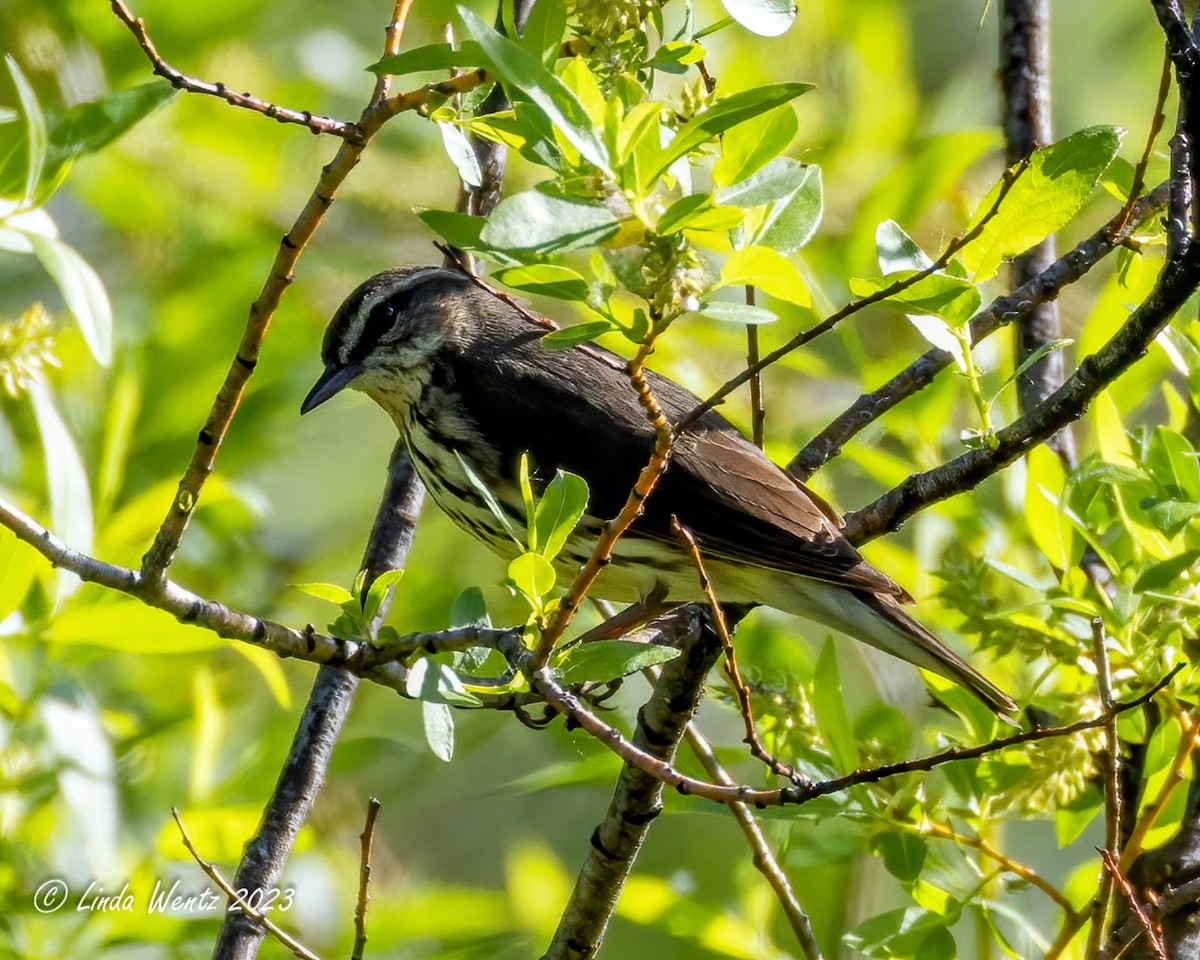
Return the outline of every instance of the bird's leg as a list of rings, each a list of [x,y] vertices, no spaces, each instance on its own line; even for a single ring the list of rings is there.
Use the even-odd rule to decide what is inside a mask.
[[[578,642],[587,643],[598,640],[619,638],[648,623],[676,607],[679,602],[666,602],[667,589],[659,584],[647,595],[607,619],[581,636]]]

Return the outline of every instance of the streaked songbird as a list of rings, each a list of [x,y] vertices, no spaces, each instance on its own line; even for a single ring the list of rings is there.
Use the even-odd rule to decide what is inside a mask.
[[[586,560],[605,521],[617,515],[651,454],[655,433],[629,381],[625,359],[593,344],[553,352],[539,342],[549,330],[460,271],[428,267],[389,270],[367,280],[350,295],[329,324],[321,352],[326,368],[302,404],[305,414],[348,386],[366,393],[391,416],[403,436],[414,466],[436,504],[458,525],[510,560],[522,549],[504,531],[477,484],[481,481],[518,530],[525,525],[525,509],[519,481],[520,456],[527,453],[535,481],[545,483],[560,469],[580,475],[591,491],[585,516],[554,562],[560,577],[569,582]],[[902,587],[864,560],[840,532],[837,515],[818,497],[778,467],[719,414],[711,411],[677,439],[667,469],[593,587],[592,595],[629,603],[657,593],[671,603],[704,599],[692,557],[672,532],[673,516],[695,536],[718,599],[728,603],[765,605],[815,620],[962,685],[1000,714],[1016,711],[1012,699],[973,669],[903,608],[912,599]],[[667,417],[677,422],[701,401],[665,376],[648,373],[648,384]]]

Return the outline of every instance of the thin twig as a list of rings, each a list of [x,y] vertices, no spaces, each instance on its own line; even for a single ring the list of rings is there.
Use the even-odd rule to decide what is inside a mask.
[[[673,515],[670,528],[688,551],[696,568],[702,590],[708,602],[713,624],[721,643],[725,656],[724,671],[737,698],[745,732],[744,742],[749,746],[751,755],[765,764],[771,772],[801,786],[810,784],[811,780],[793,767],[780,761],[767,749],[758,736],[749,688],[742,677],[726,621],[725,615],[706,570],[695,536]]]
[[[727,396],[764,369],[795,350],[832,329],[843,320],[859,312],[866,307],[893,297],[946,267],[957,253],[979,236],[999,211],[1010,190],[1029,165],[1026,161],[1005,170],[995,201],[978,222],[970,228],[952,239],[936,260],[927,267],[903,279],[890,284],[871,294],[850,302],[819,323],[803,331],[729,380],[682,418],[675,426],[676,433],[682,433],[698,422],[703,415],[724,401]]]
[[[1005,871],[1019,877],[1042,891],[1068,915],[1077,913],[1072,904],[1063,893],[1032,869],[1009,857],[983,838],[970,836],[958,833],[948,826],[934,821],[926,821],[916,828],[921,832],[973,849],[999,864]]]
[[[129,29],[150,62],[154,73],[162,77],[178,90],[217,97],[234,106],[256,112],[279,122],[304,126],[316,134],[329,134],[353,142],[361,140],[362,132],[358,124],[315,114],[309,111],[286,108],[246,93],[237,93],[221,82],[211,83],[193,78],[175,69],[159,53],[149,34],[143,19],[134,16],[122,0],[110,0],[111,9]]]
[[[1145,183],[1145,175],[1154,150],[1154,145],[1166,119],[1165,105],[1170,89],[1172,76],[1170,54],[1164,50],[1164,62],[1153,116],[1143,152],[1134,170],[1128,198],[1121,212],[1121,219],[1118,231],[1124,231],[1134,218],[1138,200]]]
[[[753,865],[763,876],[774,893],[807,960],[820,960],[822,955],[810,919],[797,898],[787,875],[779,863],[750,807],[746,803],[733,802],[728,805],[751,848]],[[713,782],[729,786],[735,784],[718,759],[709,742],[694,723],[690,722],[684,735],[689,747]]]
[[[656,318],[627,367],[628,375],[642,407],[655,432],[655,440],[650,458],[639,474],[636,481],[618,515],[606,524],[587,560],[561,600],[549,623],[543,630],[533,657],[534,669],[541,670],[548,661],[556,643],[563,635],[593,584],[608,563],[619,540],[641,514],[646,500],[654,490],[667,467],[676,435],[651,390],[645,375],[645,364],[659,338],[669,325],[670,319]]]
[[[1100,757],[1105,808],[1105,851],[1118,851],[1122,813],[1120,746],[1115,716],[1105,726],[1106,746]],[[1086,957],[1097,958],[1103,942],[1114,889],[1115,875],[1111,872],[1105,872],[1098,893],[1092,904],[1092,918]],[[1107,712],[1111,710],[1113,699],[1111,670],[1103,621],[1097,617],[1092,620],[1093,661],[1095,665],[1102,709]]]
[[[359,883],[355,914],[355,939],[351,956],[352,960],[362,960],[368,939],[366,924],[372,866],[371,859],[376,821],[381,804],[377,798],[371,797],[368,802],[367,818],[364,829],[360,836],[361,847]]]
[[[171,811],[181,835],[182,842],[200,868],[233,902],[230,906],[235,906],[258,923],[294,955],[302,960],[321,960],[318,956],[309,950],[249,904],[221,873],[215,865],[201,856],[191,840],[176,807],[172,807]]]
[[[1122,872],[1114,854],[1109,849],[1098,849],[1107,875],[1118,885],[1129,901],[1132,909],[1146,936],[1158,960],[1169,960],[1161,926],[1149,917],[1136,892],[1132,885]]]
[[[761,370],[753,374],[749,382],[751,417],[752,439],[755,445],[762,449],[765,442],[765,418],[766,414],[763,395]],[[747,324],[747,367],[752,370],[760,361],[758,326],[754,324]],[[756,305],[756,293],[754,285],[745,285],[745,302],[750,306]]]

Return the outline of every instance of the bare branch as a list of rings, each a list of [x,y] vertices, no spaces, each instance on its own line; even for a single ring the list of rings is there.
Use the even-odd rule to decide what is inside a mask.
[[[355,937],[351,960],[362,960],[368,940],[366,929],[366,921],[369,899],[369,891],[371,875],[371,859],[376,820],[382,803],[376,798],[372,796],[369,800],[366,823],[360,838],[361,844],[359,885],[355,915]]]

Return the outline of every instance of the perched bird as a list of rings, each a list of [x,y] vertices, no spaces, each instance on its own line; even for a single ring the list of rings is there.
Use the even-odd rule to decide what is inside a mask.
[[[326,369],[301,405],[305,414],[348,386],[366,393],[392,417],[404,438],[414,466],[436,504],[459,525],[510,560],[522,549],[504,531],[477,486],[480,480],[519,530],[526,520],[518,473],[521,454],[528,454],[535,482],[547,482],[559,468],[585,478],[591,494],[584,518],[555,560],[560,576],[569,582],[585,561],[604,522],[617,515],[651,453],[655,433],[630,384],[624,359],[592,344],[554,352],[539,342],[548,331],[519,309],[480,286],[461,271],[430,267],[388,270],[368,280],[350,295],[329,324],[321,351]],[[595,596],[631,602],[657,591],[673,603],[703,599],[692,557],[671,532],[673,515],[695,536],[718,598],[723,602],[763,604],[825,623],[902,659],[962,684],[998,713],[1013,713],[1015,702],[945,646],[902,608],[912,600],[903,588],[867,562],[840,533],[838,515],[806,487],[786,474],[721,416],[711,411],[677,439],[669,466],[592,589]],[[668,378],[649,372],[647,381],[667,417],[676,422],[700,401]]]

